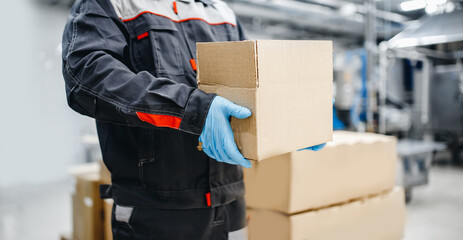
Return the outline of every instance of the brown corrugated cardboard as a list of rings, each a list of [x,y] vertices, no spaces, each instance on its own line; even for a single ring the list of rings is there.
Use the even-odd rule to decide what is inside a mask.
[[[100,169],[100,174],[101,184],[111,184],[111,174],[102,160],[99,161]]]
[[[198,77],[199,88],[207,92],[215,93],[245,107],[249,108],[253,114],[250,118],[243,120],[232,119],[231,124],[235,134],[235,140],[241,152],[247,159],[260,160],[318,144],[330,141],[332,132],[332,41],[281,41],[259,40],[255,41],[209,43],[197,43]]]
[[[248,207],[271,209],[287,213],[293,213],[322,207],[347,201],[367,195],[374,194],[393,188],[395,180],[395,174],[397,158],[396,151],[396,138],[377,134],[338,131],[333,133],[333,140],[320,152],[306,151],[296,151],[255,163],[252,168],[243,170],[246,189],[246,199]]]
[[[66,233],[67,234],[61,234],[60,237],[61,240],[72,240],[72,236],[70,234]]]
[[[318,210],[306,212],[289,216],[275,211],[264,210],[248,209],[250,216],[249,228],[250,240],[341,240],[398,240],[402,239],[405,222],[405,206],[404,193],[402,188],[397,187],[391,191],[374,197],[352,202],[346,204]]]
[[[84,175],[92,173],[97,173],[101,170],[100,169],[99,163],[95,162],[90,162],[92,163],[87,163],[75,165],[72,166],[67,169],[67,173],[74,177],[76,177],[80,175]]]
[[[95,172],[97,173],[81,174],[76,176],[76,190],[72,197],[73,203],[73,240],[99,240],[103,239],[103,205],[99,193],[99,187],[100,181],[99,172]]]
[[[103,205],[104,203],[104,224],[103,222],[104,228],[104,239],[107,240],[111,240],[113,239],[112,230],[111,218],[112,214],[112,210],[114,202],[112,199],[105,199]]]

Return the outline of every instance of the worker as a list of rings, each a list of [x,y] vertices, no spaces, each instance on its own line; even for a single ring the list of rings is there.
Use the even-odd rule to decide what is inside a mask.
[[[244,119],[251,115],[250,111],[223,98],[197,89],[196,42],[237,41],[246,39],[242,27],[232,11],[223,1],[216,0],[79,0],[74,3],[63,34],[63,72],[69,106],[79,113],[95,118],[103,159],[111,174],[112,182],[111,186],[101,186],[102,197],[113,198],[112,230],[114,239],[157,239],[194,240],[247,239],[243,177],[242,166],[251,168],[251,163],[241,155],[235,143],[229,121],[230,117]],[[318,150],[321,145],[309,149]],[[201,141],[203,152],[199,147]]]

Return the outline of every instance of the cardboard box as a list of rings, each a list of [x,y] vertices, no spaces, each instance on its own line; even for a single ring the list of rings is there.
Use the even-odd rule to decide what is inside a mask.
[[[99,162],[100,168],[99,166],[100,174],[101,184],[111,184],[111,174],[106,166],[102,160],[100,160]]]
[[[76,175],[76,190],[72,197],[73,203],[73,240],[99,240],[103,239],[103,202],[100,198],[99,191],[99,187],[100,181],[99,172],[95,173]]]
[[[67,173],[74,177],[81,176],[81,175],[96,174],[100,171],[100,164],[96,162],[92,162],[90,163],[86,163],[74,165],[70,167],[67,169]]]
[[[70,234],[66,233],[65,234],[61,234],[60,236],[60,240],[72,240],[72,236]]]
[[[104,207],[104,224],[103,222],[104,228],[104,239],[107,240],[111,240],[113,239],[112,230],[111,215],[112,217],[112,210],[114,202],[112,199],[106,199],[103,201]]]
[[[396,145],[396,138],[372,133],[359,133],[340,131],[334,131],[333,140],[320,152],[306,151],[296,151],[255,163],[251,169],[244,169],[244,178],[246,190],[246,199],[248,207],[271,209],[287,213],[293,213],[340,203],[367,195],[376,194],[386,190],[392,189],[395,183],[395,173],[397,160]]]
[[[404,193],[402,188],[395,188],[395,189],[382,195],[362,200],[352,202],[342,205],[288,216],[282,213],[266,210],[261,210],[247,209],[250,216],[249,228],[250,240],[348,240],[400,240],[403,236],[405,221],[405,206]]]
[[[243,120],[232,119],[231,124],[234,132],[237,145],[244,157],[253,160],[261,160],[296,150],[330,141],[332,133],[332,82],[333,78],[332,55],[332,41],[291,41],[259,40],[255,41],[203,43],[197,43],[198,81],[199,88],[206,92],[215,93],[235,103],[249,108],[253,114],[250,118]]]

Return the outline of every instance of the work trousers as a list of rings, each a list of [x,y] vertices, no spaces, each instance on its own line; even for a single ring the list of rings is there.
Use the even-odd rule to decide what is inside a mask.
[[[115,204],[113,208],[112,219],[113,240],[248,240],[246,221],[246,207],[244,197],[222,206],[196,209],[163,209],[145,208],[122,206]]]

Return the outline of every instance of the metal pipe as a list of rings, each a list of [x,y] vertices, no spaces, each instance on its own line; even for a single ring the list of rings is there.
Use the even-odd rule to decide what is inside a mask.
[[[329,33],[337,35],[348,35],[360,39],[364,37],[364,31],[365,17],[357,18],[350,16],[342,16],[339,12],[339,5],[333,7],[329,4],[323,4],[324,1],[281,0],[256,1],[254,0],[229,0],[228,4],[232,7],[238,16],[249,18],[260,18],[271,22],[284,23],[297,28],[301,28],[315,32]],[[386,31],[382,30],[377,33],[381,36],[386,35]],[[398,27],[393,33],[398,32],[402,27]],[[363,6],[358,9],[365,9]],[[391,35],[388,31],[387,35]],[[376,5],[374,4],[375,10]]]
[[[430,60],[426,57],[425,56],[422,60],[423,64],[423,75],[422,90],[421,99],[422,103],[421,122],[426,128],[429,122],[429,118],[430,114],[429,115],[430,107],[429,109],[430,103],[430,95],[429,91],[430,79],[432,64]]]
[[[379,94],[379,127],[378,131],[382,134],[385,134],[387,130],[386,115],[385,110],[386,106],[387,90],[388,70],[389,66],[388,53],[387,42],[382,42],[379,46],[380,53],[379,56],[379,90],[378,88]]]
[[[366,15],[365,26],[365,38],[364,47],[367,53],[367,88],[368,92],[367,117],[367,131],[374,132],[375,130],[373,112],[377,110],[376,97],[376,89],[374,85],[375,81],[377,47],[376,44],[377,39],[376,24],[376,7],[375,0],[369,0],[365,2]]]
[[[425,55],[419,52],[414,49],[407,50],[399,49],[391,49],[386,44],[387,48],[386,53],[391,53],[393,57],[398,58],[415,60],[423,62],[422,78],[421,87],[421,91],[420,102],[421,100],[420,120],[424,127],[428,129],[427,125],[429,124],[430,108],[430,82],[432,70],[432,63],[430,59]],[[387,87],[387,82],[384,83]],[[387,81],[387,76],[385,80]]]
[[[338,9],[339,7],[344,5],[347,4],[351,4],[356,7],[356,12],[360,14],[367,15],[367,10],[364,5],[359,4],[351,2],[338,0],[299,0],[301,1],[311,3],[315,3],[320,5],[327,6]],[[397,23],[403,23],[411,20],[409,18],[403,15],[389,11],[381,10],[377,9],[377,12],[376,17],[379,19]]]

